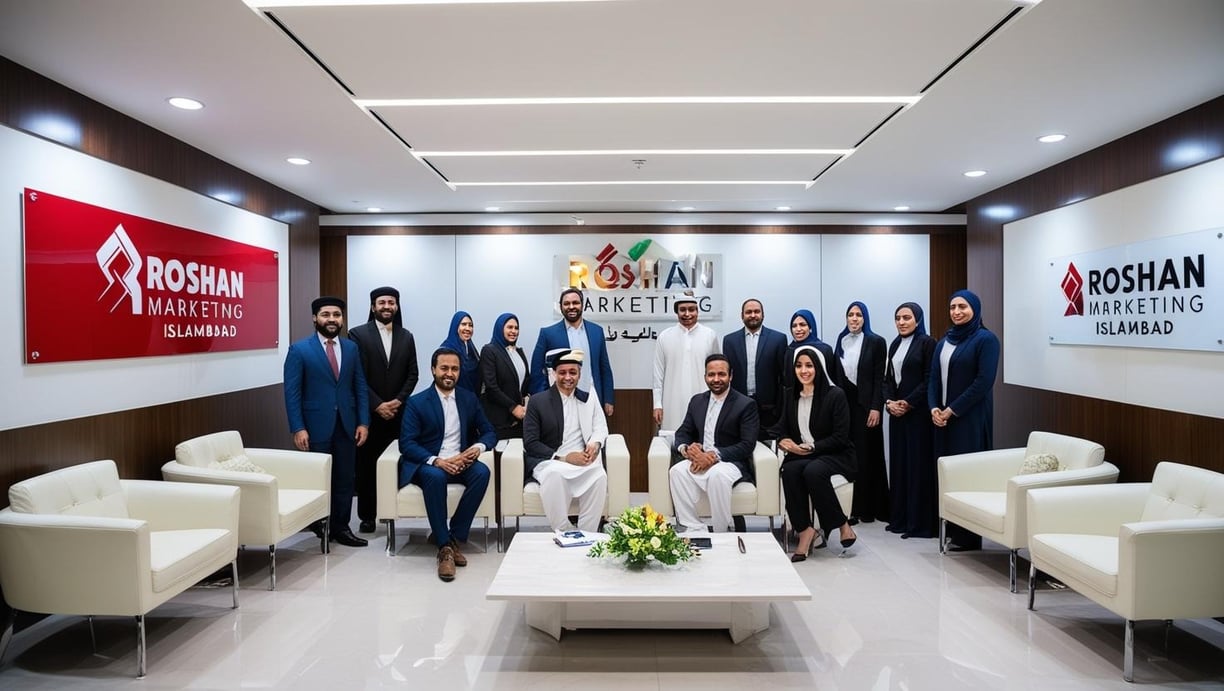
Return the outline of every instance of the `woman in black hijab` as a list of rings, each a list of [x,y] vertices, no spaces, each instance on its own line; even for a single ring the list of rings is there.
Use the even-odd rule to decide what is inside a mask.
[[[936,536],[938,520],[938,486],[935,459],[932,450],[933,425],[927,409],[927,388],[936,341],[926,333],[923,310],[917,303],[907,302],[897,308],[894,316],[898,335],[889,346],[883,388],[886,412],[889,416],[890,522],[886,530],[906,537],[931,538]]]

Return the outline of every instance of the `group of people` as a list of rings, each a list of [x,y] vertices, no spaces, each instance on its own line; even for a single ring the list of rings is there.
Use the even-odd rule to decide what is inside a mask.
[[[758,441],[774,441],[784,454],[781,475],[788,518],[800,537],[791,561],[801,561],[836,532],[843,550],[856,543],[856,522],[881,520],[902,537],[934,537],[938,529],[935,460],[940,455],[991,449],[991,392],[999,355],[998,339],[982,326],[978,297],[961,290],[950,298],[951,329],[938,342],[926,333],[922,308],[905,302],[893,313],[898,335],[890,345],[872,331],[867,305],[856,301],[847,308],[845,326],[832,346],[820,340],[812,312],[799,309],[790,320],[791,339],[765,326],[762,301],[749,299],[740,306],[743,327],[721,338],[700,322],[697,298],[681,295],[672,302],[678,323],[660,333],[656,343],[652,378],[653,420],[660,430],[674,431],[675,448],[669,483],[678,523],[687,531],[728,530],[737,521],[730,512],[733,485],[754,480],[752,455]],[[348,547],[368,544],[350,529],[352,497],[356,494],[360,533],[375,531],[374,465],[382,450],[398,437],[400,488],[412,482],[422,488],[442,581],[454,580],[455,567],[467,565],[462,550],[489,481],[489,469],[476,459],[502,439],[522,437],[525,455],[524,483],[537,481],[550,527],[557,530],[571,528],[570,503],[578,499],[578,528],[594,532],[602,517],[607,477],[600,460],[614,406],[614,383],[602,327],[583,319],[584,295],[574,287],[561,292],[561,320],[540,330],[530,361],[519,344],[519,319],[509,312],[496,318],[489,343],[478,351],[473,343],[474,323],[467,311],[454,314],[446,340],[430,356],[433,385],[413,395],[419,377],[413,335],[401,325],[398,290],[383,286],[372,291],[369,320],[340,340],[345,305],[338,297],[320,297],[312,305],[317,334],[291,345],[285,364],[285,400],[295,447],[333,454],[330,538]],[[829,478],[839,474],[856,483],[851,516],[844,515]],[[463,499],[448,520],[445,490],[450,483],[464,484]],[[980,538],[950,526],[949,537],[962,550],[980,546]],[[883,416],[890,416],[889,469],[885,470]],[[711,508],[708,525],[695,509],[704,497]]]

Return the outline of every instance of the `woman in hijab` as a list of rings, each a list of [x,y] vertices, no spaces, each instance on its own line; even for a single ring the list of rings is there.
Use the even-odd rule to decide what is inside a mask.
[[[856,542],[856,536],[841,508],[831,482],[832,475],[840,474],[853,482],[855,470],[855,450],[850,438],[850,415],[844,392],[834,386],[826,371],[824,357],[817,347],[802,344],[796,349],[793,368],[796,386],[785,393],[782,417],[772,431],[779,440],[779,447],[785,454],[781,467],[781,480],[784,492],[786,510],[793,528],[798,534],[798,545],[791,557],[792,562],[804,562],[814,547],[825,547],[827,537],[836,529],[844,552]],[[815,509],[820,528],[820,534],[812,524],[811,508]]]
[[[883,405],[883,380],[887,345],[883,338],[871,331],[869,311],[864,303],[855,300],[846,310],[846,326],[841,332],[836,342],[835,355],[842,366],[842,377],[837,385],[844,390],[850,408],[851,438],[855,447],[857,466],[852,514],[867,524],[877,519],[889,521],[888,481],[884,463],[882,415]]]
[[[997,337],[982,325],[980,298],[968,290],[954,292],[949,303],[950,318],[953,325],[935,347],[933,356],[927,396],[932,423],[936,427],[933,442],[934,457],[990,450],[993,446],[993,406],[992,391],[1000,355],[1000,345]],[[956,551],[980,549],[981,537],[949,522],[947,538]]]
[[[830,366],[825,369],[835,383],[839,381],[841,376],[839,361],[835,358],[833,349],[817,337],[817,323],[812,312],[806,309],[800,309],[795,312],[790,321],[790,329],[793,339],[786,352],[786,371],[783,375],[784,388],[794,388],[797,384],[794,374],[794,355],[799,346],[808,345],[817,348]]]
[[[519,333],[519,322],[515,314],[503,313],[495,321],[490,342],[481,349],[479,360],[479,366],[483,390],[481,399],[486,416],[495,427],[498,439],[522,438],[521,420],[525,417],[526,398],[530,381],[527,362],[524,352],[517,344]]]
[[[933,429],[930,416],[926,410],[928,384],[936,341],[926,333],[923,310],[917,303],[907,302],[897,308],[894,316],[898,335],[889,346],[883,389],[885,409],[889,417],[890,520],[887,530],[905,537],[930,538],[936,536],[938,516],[938,482],[932,446]]]
[[[459,311],[454,314],[448,332],[448,336],[440,346],[454,350],[460,354],[460,362],[461,368],[457,386],[479,395],[481,385],[479,371],[479,356],[471,340],[474,332],[474,323],[470,314],[464,311]]]

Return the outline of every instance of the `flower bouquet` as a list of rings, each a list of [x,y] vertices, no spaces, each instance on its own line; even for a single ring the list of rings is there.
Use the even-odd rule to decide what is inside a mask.
[[[624,556],[627,566],[640,567],[654,561],[668,566],[692,559],[700,554],[687,540],[680,537],[664,516],[654,511],[649,505],[639,507],[629,507],[618,516],[610,520],[606,529],[609,539],[596,543],[587,554],[591,557],[611,557]]]

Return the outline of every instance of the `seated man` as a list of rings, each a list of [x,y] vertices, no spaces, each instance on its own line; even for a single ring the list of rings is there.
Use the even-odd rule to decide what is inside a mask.
[[[551,527],[555,530],[570,530],[569,509],[571,500],[576,497],[579,502],[578,529],[593,532],[598,530],[607,495],[607,475],[600,458],[600,451],[608,435],[606,419],[596,394],[577,389],[584,357],[583,351],[564,349],[550,353],[556,382],[548,390],[532,396],[528,403],[523,425],[525,483],[535,480],[539,482],[541,499]]]
[[[759,417],[756,403],[749,397],[730,388],[731,372],[726,355],[714,354],[706,357],[704,377],[708,390],[691,398],[683,421],[674,438],[681,458],[669,471],[670,486],[677,522],[691,531],[707,532],[707,528],[696,515],[696,507],[703,494],[709,499],[713,531],[725,532],[732,523],[731,506],[731,488],[738,481],[754,481],[753,452],[758,439]]]
[[[460,371],[459,353],[447,348],[440,348],[432,354],[431,364],[434,386],[412,396],[405,405],[400,437],[399,484],[401,488],[412,482],[421,488],[433,537],[438,547],[438,577],[445,582],[454,580],[456,566],[466,566],[467,560],[460,550],[460,543],[466,543],[474,516],[485,495],[490,476],[488,467],[477,460],[484,451],[496,444],[495,432],[475,394],[456,387]],[[448,527],[447,521],[447,487],[448,483],[462,483],[466,488]]]

